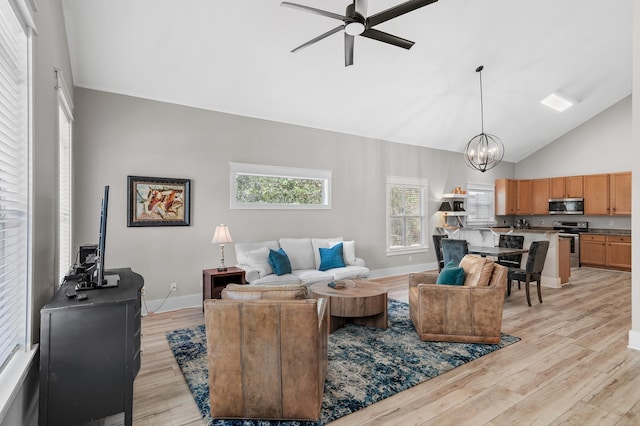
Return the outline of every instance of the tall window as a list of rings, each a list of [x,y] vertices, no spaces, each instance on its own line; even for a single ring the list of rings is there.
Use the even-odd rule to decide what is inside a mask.
[[[427,220],[425,215],[426,205],[427,181],[423,179],[396,177],[387,177],[387,255],[404,254],[426,250],[426,238]]]
[[[235,209],[327,209],[331,208],[331,180],[332,172],[328,170],[308,169],[237,163],[230,163],[230,208]]]
[[[495,210],[494,206],[495,198],[495,186],[491,184],[479,184],[467,183],[467,190],[468,197],[467,202],[467,210],[470,214],[467,218],[467,224],[472,225],[495,225]]]
[[[29,194],[30,190],[29,155],[29,96],[28,63],[29,39],[8,0],[0,0],[0,369],[4,369],[8,361],[18,348],[26,344],[27,294],[29,282],[29,261],[30,257],[29,234]]]
[[[72,237],[71,233],[72,225],[72,186],[72,119],[71,105],[68,93],[64,85],[62,75],[56,70],[58,101],[58,135],[59,167],[58,190],[59,197],[58,204],[58,272],[60,281],[68,271],[73,261]]]

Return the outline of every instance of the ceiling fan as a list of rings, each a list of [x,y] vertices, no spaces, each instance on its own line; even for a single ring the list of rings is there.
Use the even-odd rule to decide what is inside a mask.
[[[367,17],[367,0],[354,0],[352,4],[348,5],[344,16],[342,15],[286,1],[281,3],[281,6],[289,7],[342,21],[342,24],[295,48],[290,52],[296,52],[340,31],[344,31],[345,47],[345,66],[353,65],[354,45],[354,36],[358,35],[407,49],[413,46],[415,42],[372,28],[377,25],[437,1],[438,0],[411,0],[392,7],[386,10]]]

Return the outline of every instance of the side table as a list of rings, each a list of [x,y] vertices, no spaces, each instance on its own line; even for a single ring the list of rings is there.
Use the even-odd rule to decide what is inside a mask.
[[[203,307],[204,305],[204,300],[209,299],[219,299],[221,296],[221,291],[229,284],[235,283],[236,284],[245,284],[245,271],[236,267],[228,267],[226,271],[218,271],[217,268],[211,269],[203,269]]]

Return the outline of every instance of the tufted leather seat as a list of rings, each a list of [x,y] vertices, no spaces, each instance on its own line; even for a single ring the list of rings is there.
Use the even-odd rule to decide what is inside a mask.
[[[465,271],[465,284],[461,286],[435,284],[438,277],[438,273],[414,273],[409,275],[409,311],[416,330],[422,340],[427,341],[467,342],[480,343],[496,343],[500,341],[503,307],[507,282],[508,268],[494,263],[492,260],[473,255],[466,255],[459,264]]]
[[[289,297],[291,300],[273,299],[258,297],[256,286],[246,286],[245,292],[232,287],[227,293],[227,298],[236,296],[240,299],[205,300],[205,322],[207,341],[211,414],[212,418],[233,419],[304,420],[315,421],[319,420],[327,363],[327,316],[325,299],[300,299],[300,289],[275,290],[268,287],[263,291],[271,293],[266,297],[274,297],[276,292],[281,291],[279,297]]]

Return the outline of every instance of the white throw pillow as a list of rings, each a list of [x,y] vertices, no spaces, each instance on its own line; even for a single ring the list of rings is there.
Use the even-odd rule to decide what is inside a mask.
[[[269,250],[266,246],[258,249],[246,252],[246,256],[248,264],[251,268],[255,269],[259,272],[260,278],[273,273],[273,271],[268,261]]]
[[[346,265],[356,265],[355,245],[355,241],[341,241],[343,245],[343,258]],[[329,248],[330,248],[340,243],[341,242],[333,242],[329,243]]]
[[[279,241],[281,247],[287,255],[290,261],[292,270],[314,269],[315,262],[311,239],[309,238],[281,238]]]

